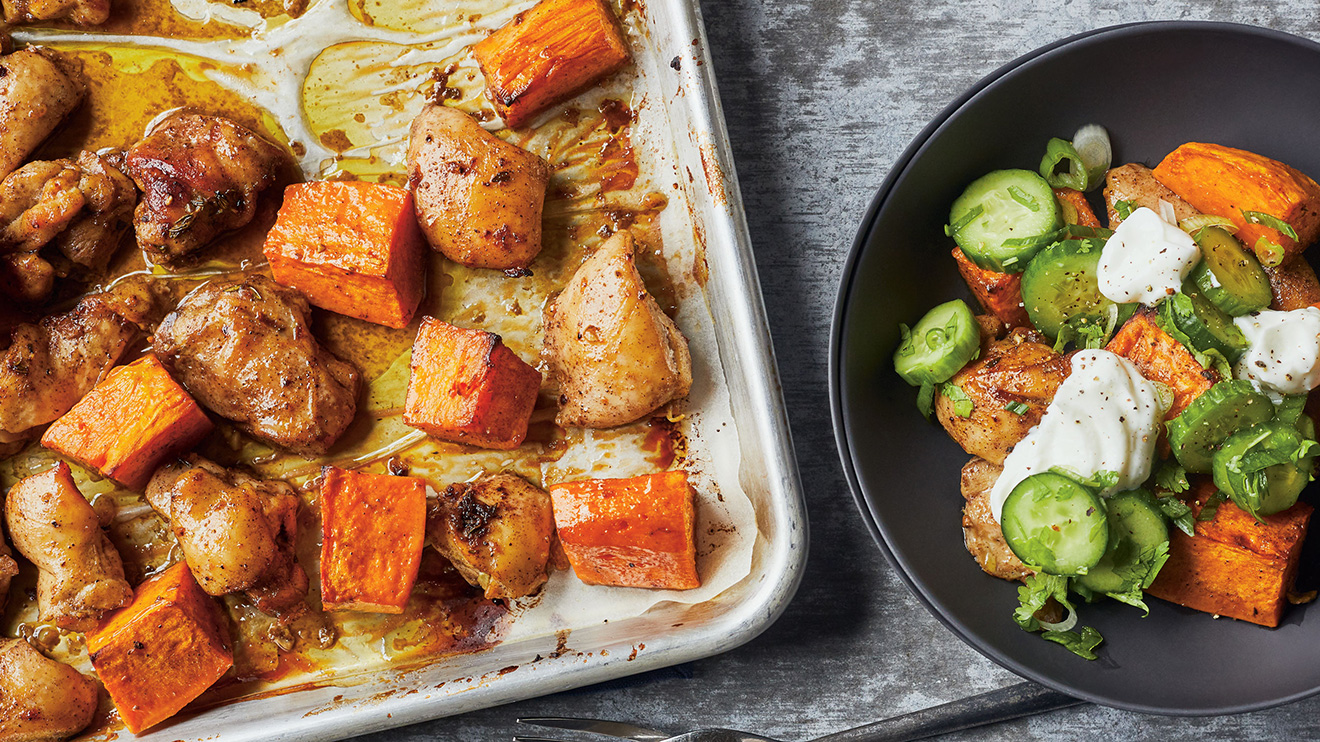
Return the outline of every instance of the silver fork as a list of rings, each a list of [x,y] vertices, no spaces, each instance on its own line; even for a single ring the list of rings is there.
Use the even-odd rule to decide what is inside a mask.
[[[1054,691],[1032,682],[1023,682],[1014,685],[818,738],[810,742],[908,742],[1082,704],[1082,700]],[[554,717],[517,719],[519,723],[592,733],[640,742],[781,742],[772,738],[734,730],[711,728],[675,735],[618,722]],[[515,736],[513,742],[564,742],[547,737]]]

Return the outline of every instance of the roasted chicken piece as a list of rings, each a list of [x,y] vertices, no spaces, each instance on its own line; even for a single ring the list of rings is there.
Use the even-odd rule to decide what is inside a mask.
[[[311,332],[309,303],[297,292],[256,273],[238,281],[207,284],[194,291],[160,324],[154,339],[154,350],[173,375],[201,403],[255,437],[311,458],[325,453],[355,417],[359,371],[321,347]]]
[[[1151,169],[1141,164],[1131,163],[1107,171],[1103,193],[1108,213],[1109,228],[1115,228],[1122,220],[1116,206],[1118,201],[1128,201],[1131,210],[1145,206],[1158,214],[1162,214],[1159,202],[1163,200],[1171,204],[1179,221],[1200,213],[1197,209],[1156,180]]]
[[[20,480],[9,492],[4,507],[9,532],[18,551],[39,568],[38,599],[41,620],[70,630],[85,632],[95,627],[104,613],[128,604],[134,595],[126,579],[120,555],[100,527],[96,513],[77,488],[67,464],[60,462],[49,471]]]
[[[1039,422],[1058,387],[1070,371],[1069,357],[1055,352],[1041,337],[1029,329],[1017,328],[998,341],[984,336],[980,356],[957,373],[948,383],[956,385],[972,400],[973,407],[969,417],[958,415],[956,400],[946,394],[937,394],[935,414],[950,436],[967,452],[1000,465],[1008,453]],[[1007,406],[1015,402],[1026,404],[1028,409],[1020,414],[1008,410]]]
[[[633,235],[627,230],[615,234],[581,265],[560,294],[545,310],[545,343],[549,361],[560,387],[560,409],[556,421],[563,426],[606,428],[633,422],[676,398],[686,396],[692,383],[691,360],[685,337],[648,292],[636,268]]]
[[[516,474],[502,473],[484,476],[474,481],[451,485],[443,491],[428,517],[427,541],[446,557],[469,583],[484,590],[486,599],[517,598],[533,594],[546,582],[550,547],[555,528],[551,499],[546,492]]]
[[[125,154],[125,170],[144,194],[133,215],[137,241],[152,261],[176,265],[191,257],[221,234],[243,227],[254,218],[259,194],[279,181],[290,159],[284,150],[227,118],[181,113],[161,121]]]
[[[0,639],[0,742],[49,742],[71,737],[90,725],[98,704],[98,690],[96,682],[84,676],[71,667],[47,658],[22,639]]]
[[[22,324],[12,332],[10,345],[0,356],[0,444],[30,437],[34,428],[51,422],[67,412],[117,363],[139,332],[138,327],[115,312],[105,299],[106,293],[85,297],[73,310],[44,318],[37,324]]]
[[[82,100],[86,91],[86,83],[74,61],[52,50],[44,48],[26,48],[0,58],[0,179],[14,171]]]
[[[465,266],[512,271],[524,270],[541,250],[542,210],[550,173],[548,165],[539,157],[486,131],[469,115],[451,107],[429,103],[415,119],[411,127],[408,160],[409,183],[414,195],[414,205],[423,233],[432,247],[454,261]]]
[[[1022,563],[1006,543],[1000,524],[995,521],[990,508],[989,495],[1003,468],[980,458],[974,458],[962,468],[961,491],[965,501],[962,524],[966,547],[985,573],[1008,580],[1019,580],[1035,573]]]
[[[0,614],[3,611],[11,579],[18,574],[18,565],[12,557],[12,552],[2,532],[0,532]]]
[[[12,24],[19,24],[63,20],[82,26],[96,26],[106,22],[110,14],[110,0],[4,0],[0,3],[3,7],[5,22]]]
[[[1281,311],[1289,311],[1320,303],[1320,279],[1313,268],[1301,254],[1276,267],[1262,266],[1269,278],[1273,297],[1270,309]]]
[[[272,615],[300,615],[309,584],[307,576],[294,558],[299,500],[292,487],[280,480],[261,480],[240,471],[228,470],[196,455],[160,467],[144,492],[151,507],[169,523],[191,572],[204,592],[217,597],[244,590],[259,610]]]

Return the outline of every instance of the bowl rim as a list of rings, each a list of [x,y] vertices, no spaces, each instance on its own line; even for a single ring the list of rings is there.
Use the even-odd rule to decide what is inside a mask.
[[[1175,716],[1205,716],[1237,714],[1271,708],[1320,694],[1320,685],[1274,699],[1210,709],[1136,703],[1090,692],[1054,680],[1028,666],[990,647],[969,629],[937,608],[926,587],[913,580],[905,563],[891,548],[886,531],[868,504],[855,466],[842,390],[842,336],[852,293],[857,287],[857,264],[869,241],[880,211],[897,183],[908,170],[914,158],[949,119],[992,84],[1067,47],[1155,33],[1194,31],[1199,32],[1215,31],[1259,37],[1271,41],[1299,45],[1320,54],[1320,43],[1294,34],[1253,25],[1219,21],[1178,21],[1156,20],[1106,26],[1072,35],[1027,52],[990,72],[945,106],[913,139],[896,160],[869,203],[843,265],[831,323],[828,362],[828,383],[831,416],[838,453],[853,499],[877,546],[908,588],[924,607],[965,644],[1007,670],[1063,693],[1104,706],[1133,712]]]

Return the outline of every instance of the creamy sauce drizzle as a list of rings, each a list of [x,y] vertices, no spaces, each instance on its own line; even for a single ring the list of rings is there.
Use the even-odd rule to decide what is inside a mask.
[[[1149,208],[1140,207],[1124,220],[1105,244],[1098,267],[1098,282],[1101,293],[1110,300],[1119,303],[1138,302],[1150,306],[1178,291],[1188,275],[1200,259],[1200,251],[1192,237],[1175,225],[1167,222]]]
[[[1286,395],[1303,394],[1320,385],[1320,310],[1312,306],[1290,311],[1264,311],[1251,315],[1234,318],[1235,325],[1244,333],[1250,348],[1239,360],[1235,372],[1236,377],[1249,379],[1267,391]]]
[[[1089,350],[1076,353],[1071,360],[1071,372],[1058,389],[1039,424],[1010,453],[989,497],[994,519],[999,520],[1003,504],[1016,485],[1032,475],[1060,466],[1085,478],[1106,471],[1118,472],[1118,482],[1101,493],[1105,495],[1137,487],[1148,478],[1160,424],[1165,412],[1165,406],[1154,384],[1142,377],[1134,365],[1126,359],[1104,350]]]

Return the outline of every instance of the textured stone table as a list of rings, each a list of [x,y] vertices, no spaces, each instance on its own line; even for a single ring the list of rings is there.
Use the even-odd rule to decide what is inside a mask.
[[[1090,28],[1141,20],[1170,19],[1230,20],[1320,38],[1320,6],[1310,0],[1275,3],[1183,2],[1114,3],[1085,0],[878,1],[874,0],[704,0],[703,7],[737,165],[779,360],[811,519],[812,552],[801,590],[778,624],[748,645],[677,671],[643,676],[626,685],[581,690],[375,735],[370,740],[509,740],[517,716],[564,715],[632,720],[659,729],[685,730],[702,724],[747,729],[793,742],[1005,685],[1016,678],[965,646],[915,600],[877,550],[854,507],[838,462],[828,412],[826,372],[829,325],[842,263],[864,209],[895,158],[931,117],[983,75],[1032,48]],[[1196,719],[1151,717],[1087,706],[952,736],[956,740],[1122,738],[1196,741],[1205,737],[1307,739],[1320,738],[1320,698],[1245,716]]]

